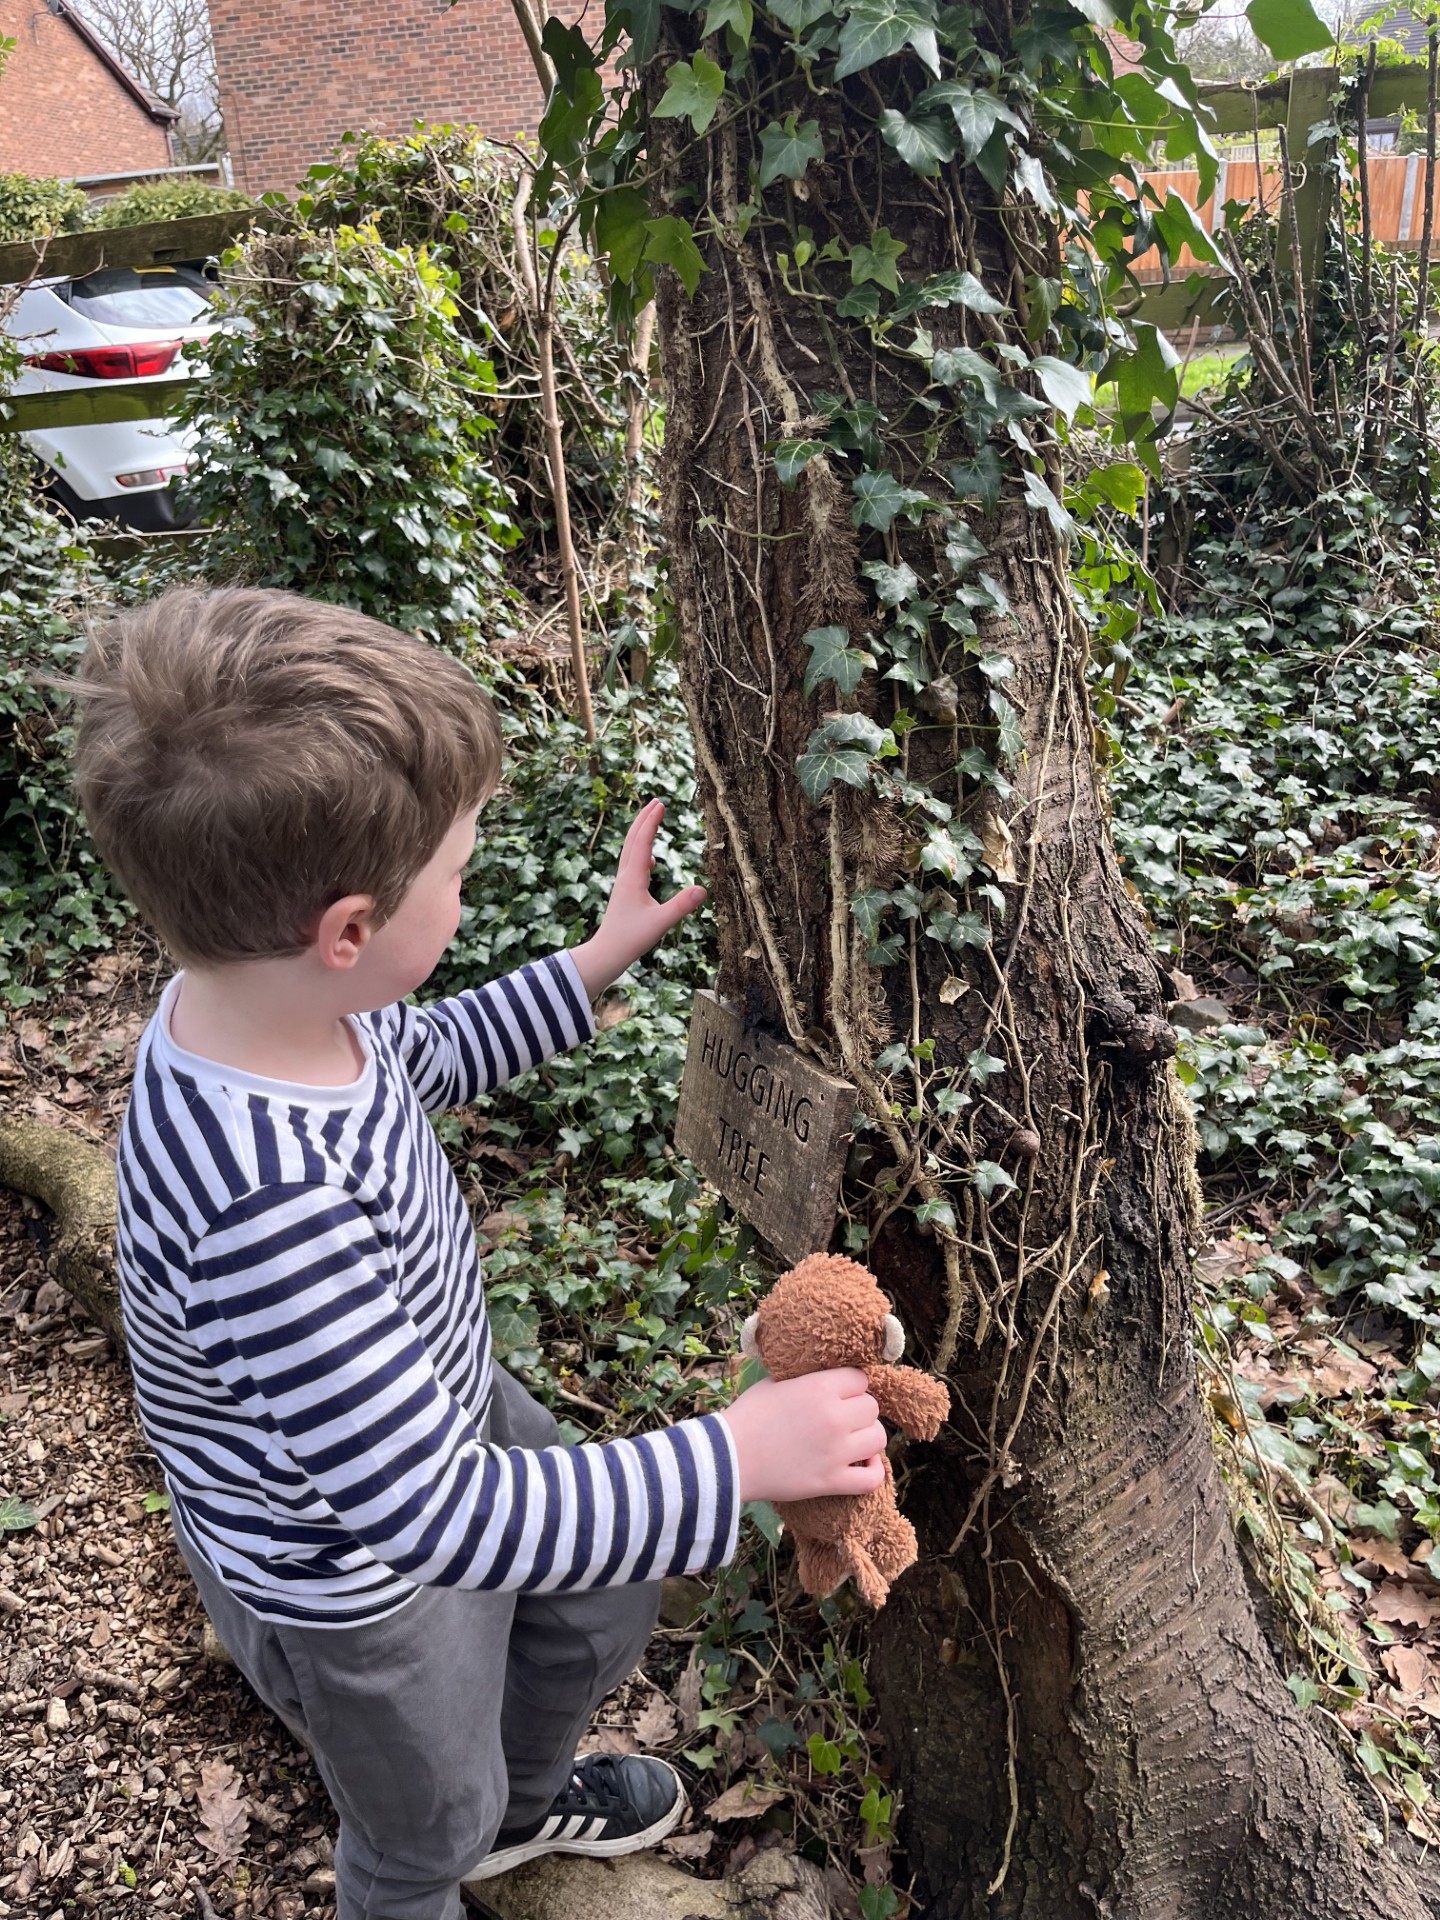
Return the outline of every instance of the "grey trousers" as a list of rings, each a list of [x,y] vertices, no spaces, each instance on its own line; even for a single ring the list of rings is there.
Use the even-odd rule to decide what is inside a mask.
[[[515,1826],[545,1813],[565,1781],[578,1739],[598,1701],[635,1667],[655,1622],[660,1587],[647,1585],[547,1594],[494,1593],[427,1587],[397,1613],[375,1623],[331,1630],[264,1622],[224,1587],[177,1524],[177,1539],[217,1633],[260,1698],[309,1746],[341,1823],[335,1858],[338,1920],[456,1920],[462,1911],[458,1884],[485,1855],[502,1823]],[[537,1449],[557,1442],[555,1421],[503,1367],[498,1367],[488,1436],[499,1444]]]

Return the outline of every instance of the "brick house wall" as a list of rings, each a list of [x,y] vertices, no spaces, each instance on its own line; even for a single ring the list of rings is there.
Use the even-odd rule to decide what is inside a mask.
[[[327,157],[345,131],[404,134],[416,122],[473,124],[499,139],[534,130],[543,105],[539,84],[508,0],[366,0],[209,0],[222,106],[236,185],[251,193],[293,189],[310,165]]]
[[[43,0],[0,0],[0,36],[16,42],[0,76],[0,171],[42,176],[83,176],[132,170],[141,173],[171,165],[168,127],[174,114],[149,98],[138,82],[127,81],[85,28],[66,13],[52,13]]]

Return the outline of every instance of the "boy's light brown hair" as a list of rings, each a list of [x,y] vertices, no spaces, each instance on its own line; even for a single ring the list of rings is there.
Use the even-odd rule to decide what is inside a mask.
[[[460,662],[418,639],[350,610],[280,591],[176,589],[93,628],[74,688],[81,704],[74,778],[96,846],[155,930],[179,959],[192,964],[218,964],[301,952],[325,908],[347,894],[372,894],[381,919],[390,915],[461,813],[489,798],[501,774],[501,734],[491,702]]]

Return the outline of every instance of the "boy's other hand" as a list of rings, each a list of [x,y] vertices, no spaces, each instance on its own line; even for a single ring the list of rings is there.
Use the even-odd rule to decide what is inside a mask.
[[[741,1500],[785,1501],[873,1491],[883,1483],[886,1434],[863,1370],[843,1367],[783,1381],[764,1378],[740,1395],[722,1415],[732,1431],[739,1467]]]
[[[591,1002],[638,958],[652,949],[678,922],[704,902],[707,891],[699,885],[685,888],[665,902],[657,901],[650,892],[655,837],[665,813],[664,804],[656,799],[644,806],[627,832],[609,902],[597,933],[571,953]]]

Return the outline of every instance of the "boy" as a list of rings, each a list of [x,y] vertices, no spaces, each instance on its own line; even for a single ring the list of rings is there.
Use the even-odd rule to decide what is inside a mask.
[[[121,1290],[141,1422],[167,1476],[177,1537],[216,1629],[257,1692],[311,1748],[340,1820],[335,1860],[339,1920],[455,1920],[462,1882],[555,1850],[612,1856],[659,1840],[684,1811],[679,1778],[658,1759],[573,1755],[591,1709],[642,1653],[663,1575],[710,1570],[732,1554],[741,1501],[867,1491],[881,1482],[884,1433],[858,1370],[755,1385],[724,1411],[623,1442],[564,1448],[552,1419],[491,1356],[476,1245],[463,1201],[426,1116],[471,1099],[592,1034],[591,1002],[705,896],[693,886],[662,905],[648,891],[658,803],[632,825],[602,925],[583,945],[422,1011],[406,1005],[454,936],[478,812],[500,777],[500,736],[492,707],[464,667],[420,642],[346,610],[275,591],[175,591],[98,629],[81,666],[77,783],[97,846],[180,964],[142,1041],[119,1156]]]

